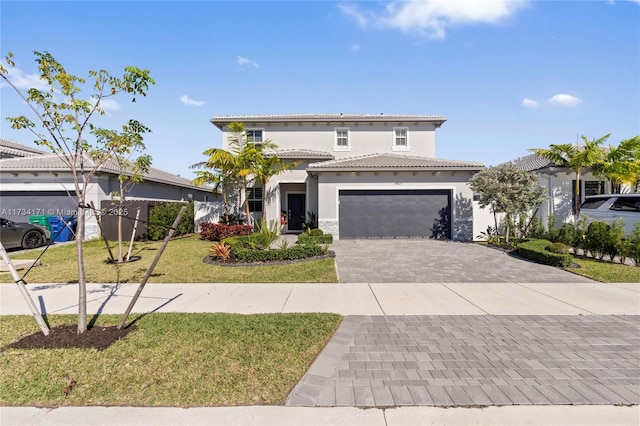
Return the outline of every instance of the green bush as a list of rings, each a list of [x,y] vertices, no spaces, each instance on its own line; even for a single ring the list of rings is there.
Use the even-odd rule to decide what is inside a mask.
[[[148,234],[150,240],[161,240],[166,237],[182,206],[188,206],[178,226],[172,237],[188,234],[194,232],[194,202],[188,203],[165,203],[154,206],[150,209],[149,215]]]
[[[289,260],[303,259],[327,253],[327,246],[305,244],[303,245],[297,245],[277,250],[258,250],[250,248],[244,248],[236,245],[233,250],[236,260],[242,262],[261,262]]]
[[[626,242],[627,240],[628,244],[625,248],[626,249],[625,256],[632,259],[637,267],[640,267],[640,223],[636,223],[635,227],[631,234],[627,237]]]
[[[312,236],[322,236],[324,233],[321,229],[317,228],[309,230],[309,235]]]
[[[520,243],[517,247],[517,252],[522,256],[528,259],[549,265],[554,266],[566,267],[570,265],[572,261],[572,256],[568,254],[562,254],[556,253],[546,250],[546,247],[553,243],[548,240],[544,240],[540,239],[538,240],[532,240]]]
[[[298,235],[298,240],[297,240],[299,244],[333,244],[333,238],[332,234],[326,234],[318,236],[313,236],[306,233],[302,233]]]
[[[604,222],[596,221],[589,224],[585,238],[585,249],[595,258],[602,260],[606,252],[609,251],[610,239],[610,225]]]
[[[553,253],[564,254],[569,254],[569,246],[563,243],[550,243],[545,247],[545,251],[546,250]]]

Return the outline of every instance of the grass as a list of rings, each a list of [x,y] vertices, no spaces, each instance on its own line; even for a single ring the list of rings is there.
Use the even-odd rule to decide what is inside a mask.
[[[253,315],[215,314],[163,314],[155,313],[139,317],[136,330],[103,351],[92,349],[34,349],[28,350],[8,349],[0,353],[0,405],[53,407],[94,405],[141,406],[177,406],[182,407],[250,405],[281,405],[338,326],[341,316],[334,314],[275,314]],[[31,316],[1,316],[0,321],[0,345],[5,346],[19,337],[39,330]],[[49,316],[50,325],[75,324],[75,316]],[[119,316],[101,315],[95,324],[101,326],[117,324]],[[73,379],[77,383],[68,396],[63,393]]]
[[[600,282],[609,283],[636,283],[640,282],[640,267],[626,265],[577,256],[573,256],[573,262],[579,265],[581,268],[571,267],[564,268],[565,270]]]
[[[206,264],[202,260],[208,253],[212,242],[200,240],[198,235],[171,241],[168,245],[153,273],[149,282],[162,283],[260,283],[283,282],[312,283],[337,283],[333,259],[326,259],[290,264],[252,267],[225,267]],[[108,255],[104,242],[96,240],[85,243],[85,268],[88,282],[113,283],[140,282],[160,247],[161,242],[135,242],[132,255],[142,256],[141,260],[121,265],[107,264]],[[56,283],[77,282],[76,249],[74,243],[62,246],[49,248],[41,260],[42,265],[31,270],[25,280],[29,283]],[[41,250],[17,254],[10,257],[16,259],[36,259]],[[0,282],[14,282],[8,273],[2,273],[0,277]],[[19,270],[20,277],[25,273]]]

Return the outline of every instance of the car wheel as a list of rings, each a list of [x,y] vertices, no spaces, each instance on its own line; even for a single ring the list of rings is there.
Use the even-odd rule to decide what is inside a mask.
[[[43,245],[44,241],[44,235],[37,231],[33,230],[26,233],[23,238],[22,243],[22,247],[26,249],[30,249],[39,247]]]

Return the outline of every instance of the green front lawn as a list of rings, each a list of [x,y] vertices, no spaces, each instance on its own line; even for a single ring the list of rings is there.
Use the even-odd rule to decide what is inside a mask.
[[[608,283],[636,283],[640,282],[640,267],[626,265],[577,256],[573,256],[573,262],[581,266],[579,268],[573,267],[568,267],[564,270],[598,281]]]
[[[212,242],[200,240],[198,235],[170,241],[157,266],[149,282],[162,283],[261,283],[284,282],[309,283],[337,283],[333,259],[326,259],[289,264],[251,267],[225,267],[206,264],[202,260],[209,252]],[[160,247],[161,242],[135,242],[132,255],[142,256],[142,260],[120,265],[107,264],[108,254],[103,241],[96,240],[85,243],[85,268],[88,282],[113,283],[140,282]],[[61,283],[77,281],[76,251],[75,243],[62,246],[49,248],[41,260],[42,265],[32,269],[24,280],[29,283]],[[10,256],[15,259],[36,259],[41,250]],[[0,282],[14,282],[8,273],[1,273]],[[117,256],[116,247],[112,247],[113,253]],[[18,271],[21,277],[26,270]]]
[[[103,351],[92,349],[7,349],[0,353],[0,405],[19,406],[74,406],[95,405],[118,406],[174,406],[178,407],[283,404],[287,396],[336,329],[341,317],[335,314],[268,314],[262,315],[155,313],[139,317],[136,330]],[[4,347],[22,336],[39,330],[32,316],[1,316],[0,321],[0,346]],[[76,316],[49,316],[50,325],[75,324]],[[120,316],[102,315],[97,319],[97,326],[116,325]],[[67,396],[64,392],[73,380],[75,384]]]

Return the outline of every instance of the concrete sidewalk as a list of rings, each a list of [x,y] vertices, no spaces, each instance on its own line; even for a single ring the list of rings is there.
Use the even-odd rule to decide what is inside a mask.
[[[591,283],[453,283],[333,284],[150,284],[146,286],[132,312],[221,312],[245,314],[291,312],[331,312],[347,315],[566,315],[584,314],[640,315],[640,283],[612,284]],[[26,287],[42,313],[50,314],[73,313],[77,311],[77,284],[31,284]],[[121,314],[125,310],[137,288],[137,284],[88,284],[88,313]],[[0,314],[31,314],[16,285],[2,284],[0,288]]]
[[[270,425],[302,426],[307,425],[398,426],[457,425],[485,425],[489,426],[506,425],[612,425],[640,425],[640,406],[562,406],[517,406],[465,408],[416,407],[401,407],[382,409],[361,409],[350,407],[327,408],[283,407],[267,406],[194,408],[146,407],[65,407],[53,409],[25,407],[0,407],[0,425],[5,426],[46,425],[50,426],[75,424],[88,426],[99,425]]]

